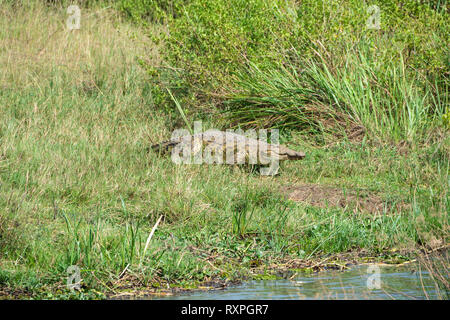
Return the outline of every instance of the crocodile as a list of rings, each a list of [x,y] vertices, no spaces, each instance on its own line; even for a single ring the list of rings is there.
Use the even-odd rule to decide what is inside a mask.
[[[182,135],[160,143],[150,146],[155,152],[166,153],[172,151],[172,156],[175,152],[179,153],[183,152],[186,148],[190,151],[189,155],[210,154],[214,159],[216,163],[221,163],[226,159],[226,164],[241,164],[245,163],[252,164],[267,164],[274,161],[293,160],[299,160],[305,158],[305,153],[292,150],[282,145],[268,143],[261,139],[256,139],[232,132],[226,132],[212,129],[205,132],[191,135]],[[217,157],[212,156],[213,153]]]

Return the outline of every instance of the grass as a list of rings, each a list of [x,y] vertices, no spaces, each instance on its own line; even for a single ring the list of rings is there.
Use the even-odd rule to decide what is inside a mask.
[[[402,55],[400,64],[394,62],[379,64],[371,53],[371,46],[362,42],[346,52],[344,57],[330,58],[331,54],[325,48],[318,52],[316,58],[306,60],[296,53],[294,61],[286,65],[263,71],[254,64],[245,72],[238,73],[240,92],[230,93],[227,101],[229,118],[236,123],[249,126],[291,128],[313,134],[330,133],[334,135],[359,127],[365,130],[369,137],[385,140],[416,142],[422,138],[434,127],[440,127],[448,100],[447,88],[444,95],[436,86],[429,84],[423,90],[416,76],[406,73]]]
[[[384,95],[384,86],[362,87],[355,75],[383,74],[377,67],[349,55],[345,61],[356,69],[340,69],[328,64],[310,64],[306,80],[295,75],[296,65],[266,69],[255,66],[235,82],[242,92],[227,102],[235,107],[225,118],[237,120],[240,125],[259,120],[261,125],[283,124],[282,142],[307,154],[305,161],[282,164],[280,176],[262,177],[246,168],[210,165],[195,166],[179,165],[146,149],[149,145],[167,139],[172,131],[203,115],[206,126],[213,127],[223,123],[223,110],[195,112],[181,103],[194,90],[181,87],[159,90],[147,66],[164,66],[165,43],[152,40],[166,29],[159,24],[142,25],[130,22],[113,7],[94,5],[82,9],[81,30],[65,30],[65,8],[33,2],[12,8],[11,2],[2,2],[0,13],[0,174],[0,292],[3,296],[49,298],[100,298],[132,289],[153,290],[169,287],[197,287],[206,282],[242,279],[298,259],[315,263],[325,257],[351,251],[379,259],[390,259],[402,252],[406,257],[415,247],[448,242],[448,168],[449,140],[438,120],[447,101],[446,92],[419,94],[414,76],[407,76],[398,65],[386,66],[391,95]],[[283,188],[304,183],[334,186],[368,195],[376,194],[387,204],[384,211],[370,215],[350,207],[319,207],[286,199]],[[326,130],[318,117],[310,117],[308,112],[324,111],[318,107],[326,107],[345,129],[346,122],[363,126],[369,134],[353,139]],[[82,291],[72,293],[66,288],[67,268],[72,265],[81,267]],[[372,100],[397,111],[376,116],[369,106]],[[296,107],[300,100],[316,109],[300,110]],[[399,210],[389,210],[391,203],[403,203]],[[423,113],[430,114],[431,121],[420,122]],[[267,108],[254,114],[251,110],[265,104]],[[272,118],[263,116],[274,110],[279,114]],[[406,109],[394,109],[400,104],[406,104]],[[430,113],[430,105],[437,109]]]
[[[426,270],[429,274],[432,280],[431,283],[431,287],[433,287],[439,298],[443,300],[448,300],[450,291],[450,284],[448,276],[449,272],[449,261],[448,252],[443,253],[445,254],[439,255],[432,255],[425,253],[421,253],[418,255],[419,267],[422,270]],[[429,293],[425,288],[425,281],[420,277],[422,287],[427,299],[429,299]]]

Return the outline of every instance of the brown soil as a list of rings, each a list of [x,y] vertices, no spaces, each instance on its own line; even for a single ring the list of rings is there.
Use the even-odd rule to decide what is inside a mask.
[[[374,214],[388,212],[394,213],[406,207],[406,204],[402,202],[392,204],[384,200],[379,196],[366,191],[345,190],[345,189],[336,187],[313,184],[303,184],[305,185],[291,186],[286,186],[282,187],[282,192],[287,195],[288,199],[298,202],[303,202],[320,208],[337,207],[351,210],[354,212],[362,212]]]

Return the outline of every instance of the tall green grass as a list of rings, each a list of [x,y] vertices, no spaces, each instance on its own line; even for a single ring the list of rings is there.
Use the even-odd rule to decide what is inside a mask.
[[[176,14],[166,6],[165,1],[157,1],[155,12],[167,12],[164,22],[171,32],[162,35],[167,54],[163,61],[177,71],[177,77],[169,82],[178,87],[180,101],[196,114],[203,110],[207,115],[215,104],[217,113],[223,112],[226,120],[217,122],[224,127],[234,125],[261,127],[284,127],[314,134],[327,132],[341,138],[343,131],[350,134],[362,129],[370,139],[397,143],[401,141],[427,141],[437,127],[448,131],[448,111],[444,109],[448,102],[448,31],[448,14],[445,2],[419,1],[405,3],[396,0],[378,1],[361,5],[360,1],[326,0],[317,1],[313,0],[301,1],[263,0],[201,1],[176,1]],[[381,30],[367,29],[366,23],[370,16],[369,5],[378,5],[381,16]],[[168,71],[162,67],[157,73],[159,78],[167,78]]]
[[[343,56],[334,56],[324,48],[316,53],[316,57],[307,60],[296,54],[292,59],[286,59],[286,66],[275,65],[270,68],[262,69],[253,64],[246,70],[238,73],[238,88],[228,96],[225,103],[228,107],[229,119],[241,125],[290,128],[310,132],[349,130],[356,126],[362,127],[370,137],[397,142],[401,140],[412,141],[423,140],[426,133],[436,127],[442,126],[445,107],[448,103],[448,92],[439,92],[439,87],[425,81],[406,67],[401,52],[395,61],[386,63],[376,58],[376,51],[373,45],[362,43],[346,51]]]

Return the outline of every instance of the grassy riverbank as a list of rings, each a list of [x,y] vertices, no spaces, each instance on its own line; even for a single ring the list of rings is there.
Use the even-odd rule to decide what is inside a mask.
[[[338,7],[339,1],[329,2],[340,10],[318,10],[318,6],[328,9],[326,1],[305,1],[303,5],[288,1],[231,1],[240,10],[232,11],[225,1],[210,2],[192,1],[90,1],[82,3],[80,30],[66,30],[66,3],[44,4],[40,1],[28,1],[21,5],[0,1],[0,296],[54,298],[97,298],[134,290],[151,292],[169,288],[192,288],[213,286],[248,277],[271,277],[271,271],[282,268],[302,270],[309,267],[372,260],[396,263],[409,260],[419,248],[434,249],[448,245],[449,178],[448,38],[448,13],[440,7],[407,5],[397,9],[396,1],[381,6],[382,30],[366,30],[366,7],[356,12],[356,1]],[[188,121],[202,120],[205,127],[281,128],[281,142],[293,149],[306,152],[305,160],[281,164],[280,175],[265,178],[251,168],[214,165],[175,165],[170,159],[146,150],[149,145],[169,138],[172,131],[186,125],[168,93],[167,88],[178,98]],[[71,293],[66,286],[69,265],[81,268],[82,291]],[[156,232],[150,233],[161,216]]]

